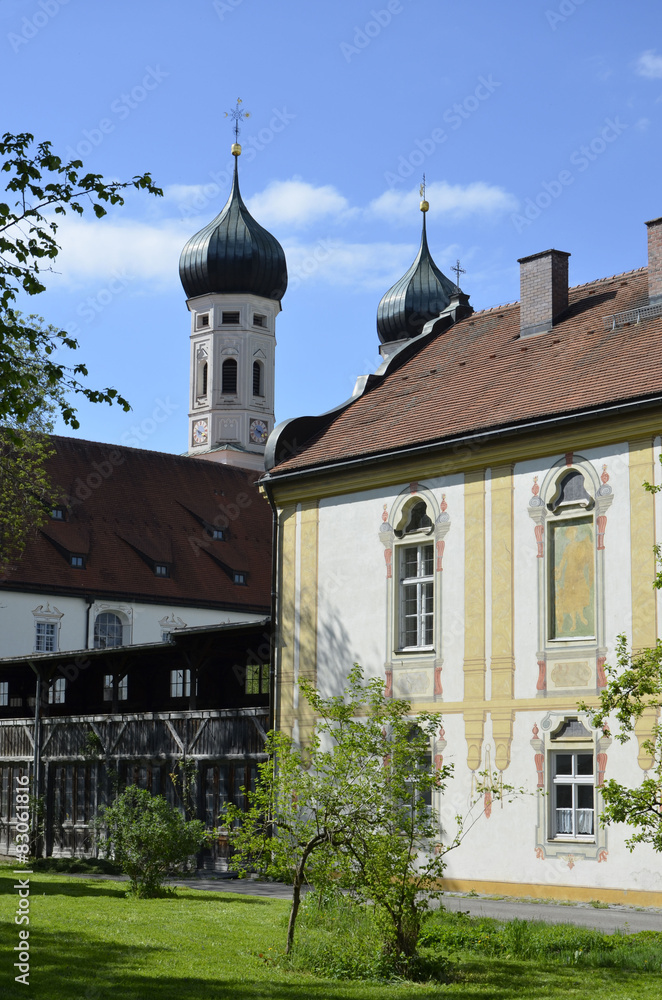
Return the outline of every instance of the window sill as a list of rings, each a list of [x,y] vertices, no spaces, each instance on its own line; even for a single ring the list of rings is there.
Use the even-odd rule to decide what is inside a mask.
[[[559,836],[549,838],[548,843],[553,844],[595,844],[596,840],[593,835],[585,836],[578,836],[574,837],[566,835],[557,835]]]
[[[406,647],[395,650],[393,656],[406,656],[424,653],[434,654],[436,649],[432,646],[423,646],[419,647]]]

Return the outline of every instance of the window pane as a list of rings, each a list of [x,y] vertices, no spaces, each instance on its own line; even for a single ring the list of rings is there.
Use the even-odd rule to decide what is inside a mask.
[[[557,754],[555,757],[555,775],[572,775],[572,754]]]
[[[403,564],[404,569],[403,576],[407,578],[413,577],[417,576],[418,556],[418,550],[415,548],[408,548],[404,550],[403,557],[404,555]]]
[[[427,576],[432,575],[434,563],[433,545],[426,545],[422,547],[422,570],[421,575]]]
[[[577,775],[593,775],[593,754],[581,754],[581,753],[577,755],[577,767],[576,771]]]
[[[556,785],[556,804],[559,809],[572,808],[572,785]]]
[[[577,801],[579,809],[586,809],[593,810],[593,797],[594,791],[592,785],[579,784],[576,786],[577,790]]]
[[[562,809],[558,808],[556,811],[556,832],[560,834],[566,834],[571,835],[573,831],[572,828],[572,809]]]

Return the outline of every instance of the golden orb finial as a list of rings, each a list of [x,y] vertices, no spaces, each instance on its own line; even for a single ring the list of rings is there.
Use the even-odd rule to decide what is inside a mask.
[[[420,208],[421,212],[426,213],[429,209],[429,202],[425,199],[426,187],[426,181],[424,173],[422,182],[419,189],[421,198],[420,204]]]

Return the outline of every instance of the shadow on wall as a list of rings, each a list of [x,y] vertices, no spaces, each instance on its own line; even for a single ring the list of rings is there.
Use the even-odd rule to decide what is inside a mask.
[[[318,686],[321,694],[325,697],[337,696],[342,694],[345,688],[347,676],[354,662],[358,662],[369,675],[369,665],[361,661],[351,644],[349,634],[343,623],[340,615],[335,608],[329,608],[323,621],[318,624],[318,647],[317,652],[318,672]]]

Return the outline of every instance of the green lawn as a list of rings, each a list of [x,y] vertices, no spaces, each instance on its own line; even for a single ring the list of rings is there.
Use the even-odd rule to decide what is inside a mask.
[[[13,948],[18,942],[18,927],[12,922],[17,896],[12,887],[15,877],[5,869],[0,871],[0,932],[1,941],[0,994],[4,1000],[28,996],[41,1000],[231,1000],[255,998],[339,1000],[452,996],[496,1000],[565,1000],[575,997],[585,1000],[657,1000],[662,994],[662,975],[607,969],[585,970],[503,958],[467,956],[459,967],[457,980],[446,985],[392,984],[329,981],[273,967],[268,958],[283,947],[288,903],[235,894],[179,890],[175,899],[151,900],[126,899],[124,884],[40,873],[30,876],[31,898],[30,918],[31,970],[29,990],[14,981]]]

